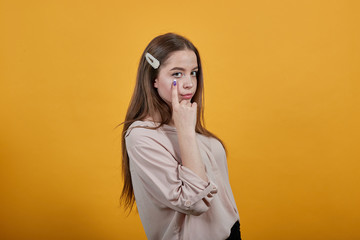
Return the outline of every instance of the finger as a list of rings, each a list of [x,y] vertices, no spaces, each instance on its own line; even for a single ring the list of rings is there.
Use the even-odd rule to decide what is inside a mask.
[[[187,100],[183,100],[179,103],[186,106],[191,107],[191,102],[188,102]]]
[[[181,100],[179,103],[179,104],[184,106],[188,106],[188,102],[185,100]]]
[[[191,106],[191,107],[196,109],[197,107],[197,103],[195,102],[193,102]]]
[[[175,78],[174,81],[173,81],[171,86],[172,94],[172,105],[173,107],[179,105],[178,92],[177,82]]]

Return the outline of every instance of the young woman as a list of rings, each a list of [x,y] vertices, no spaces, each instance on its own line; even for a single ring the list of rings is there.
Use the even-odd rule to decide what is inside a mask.
[[[123,159],[122,163],[124,184],[121,196],[126,208],[131,210],[135,200],[140,217],[148,239],[152,240],[169,239],[211,240],[240,239],[239,215],[229,182],[225,149],[220,139],[205,129],[203,122],[203,76],[199,52],[191,42],[185,38],[176,34],[168,33],[154,38],[145,49],[141,57],[137,75],[136,85],[125,119],[123,131],[122,147]]]

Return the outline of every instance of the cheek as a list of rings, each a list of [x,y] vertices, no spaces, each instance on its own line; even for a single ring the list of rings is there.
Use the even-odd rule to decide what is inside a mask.
[[[159,85],[158,90],[159,94],[162,98],[163,99],[168,102],[171,102],[171,81],[167,82],[163,82],[160,84]]]
[[[197,88],[197,81],[195,77],[195,80],[192,81],[193,85],[193,91],[196,92]]]

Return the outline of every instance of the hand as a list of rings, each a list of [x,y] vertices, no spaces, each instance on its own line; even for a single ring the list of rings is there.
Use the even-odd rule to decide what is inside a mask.
[[[179,104],[178,93],[178,85],[174,86],[174,81],[176,84],[176,80],[175,79],[171,86],[172,94],[172,112],[173,110],[172,116],[175,126],[178,132],[189,133],[195,133],[196,120],[197,114],[197,103],[195,102],[191,103],[190,101],[182,100]]]

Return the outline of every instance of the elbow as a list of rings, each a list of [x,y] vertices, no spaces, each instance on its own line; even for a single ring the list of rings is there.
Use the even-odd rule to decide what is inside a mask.
[[[172,202],[173,207],[177,208],[181,212],[188,215],[193,215],[198,216],[204,213],[210,209],[211,203],[215,197],[217,193],[217,189],[216,185],[211,182],[203,189],[192,189],[187,185],[182,186],[177,189],[172,196],[170,202]]]
[[[215,196],[211,193],[208,194],[208,195],[203,198],[199,200],[194,202],[188,199],[184,201],[182,208],[184,210],[185,214],[198,216],[208,211],[211,206],[211,203],[214,197]]]
[[[204,213],[209,210],[210,206],[211,205],[207,206],[207,205],[202,203],[198,203],[191,207],[188,211],[190,215],[199,216],[203,214]]]
[[[187,215],[192,215],[198,216],[204,213],[209,210],[211,204],[204,199],[192,204],[191,205],[190,201],[186,201],[185,204],[184,209]]]
[[[190,199],[179,198],[179,199],[174,200],[174,199],[169,201],[170,204],[167,206],[169,207],[184,214],[189,215],[193,215],[198,216],[204,213],[209,210],[210,206],[210,202],[204,199],[200,199],[200,200],[195,202]]]

